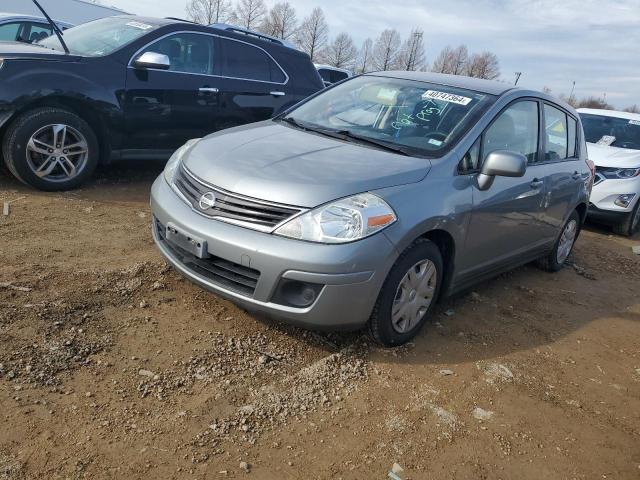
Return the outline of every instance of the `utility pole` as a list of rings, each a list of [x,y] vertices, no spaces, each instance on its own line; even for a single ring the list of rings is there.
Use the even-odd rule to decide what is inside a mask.
[[[574,94],[575,86],[576,83],[575,80],[572,83],[572,85],[571,92],[569,98],[572,98]]]
[[[516,76],[514,85],[517,85],[520,78],[522,74],[522,72],[515,72],[515,74]]]
[[[407,67],[407,70],[412,71],[415,69],[415,64],[417,57],[417,52],[419,43],[423,36],[423,32],[417,31],[413,33],[414,39],[412,43],[409,55],[409,59]]]

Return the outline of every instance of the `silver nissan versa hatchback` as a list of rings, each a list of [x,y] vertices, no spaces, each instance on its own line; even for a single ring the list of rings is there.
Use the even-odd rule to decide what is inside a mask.
[[[158,247],[171,265],[192,281],[246,308],[308,327],[331,329],[367,327],[375,340],[386,346],[401,345],[415,336],[427,319],[438,298],[458,292],[483,279],[534,260],[549,272],[559,270],[569,255],[584,221],[593,179],[579,116],[571,107],[543,93],[518,89],[506,84],[455,76],[410,72],[383,72],[355,77],[315,95],[272,120],[230,129],[188,142],[176,152],[152,187],[153,234]]]

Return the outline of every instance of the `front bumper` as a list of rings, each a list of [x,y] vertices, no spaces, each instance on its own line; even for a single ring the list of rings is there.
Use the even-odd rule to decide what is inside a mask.
[[[640,197],[640,177],[628,179],[605,179],[594,185],[591,193],[590,202],[593,206],[589,209],[594,211],[610,212],[611,217],[619,217],[632,212]],[[635,194],[636,196],[627,207],[623,207],[619,206],[614,203],[619,196],[625,194]]]
[[[205,217],[197,213],[173,192],[161,174],[153,185],[151,193],[151,206],[154,218],[153,236],[159,250],[172,266],[193,282],[249,310],[304,326],[323,329],[352,329],[360,327],[367,322],[387,273],[396,260],[398,253],[385,234],[377,234],[357,242],[340,245],[324,245],[294,240],[252,230]],[[206,241],[208,253],[223,261],[230,262],[242,269],[258,272],[254,291],[241,293],[214,279],[181,259],[158,231],[155,221],[165,226],[170,223],[180,230]],[[314,302],[309,307],[299,308],[273,302],[279,282],[282,278],[323,285]]]

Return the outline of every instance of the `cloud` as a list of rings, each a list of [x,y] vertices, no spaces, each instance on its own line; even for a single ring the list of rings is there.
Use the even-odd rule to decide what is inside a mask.
[[[640,89],[637,85],[640,37],[640,11],[637,0],[449,0],[445,2],[438,0],[288,0],[297,9],[299,20],[317,6],[323,7],[333,35],[343,31],[350,33],[359,44],[368,37],[374,38],[385,28],[396,28],[404,35],[416,26],[424,30],[428,61],[432,60],[444,46],[465,43],[471,51],[491,50],[499,56],[504,81],[513,81],[515,71],[523,72],[520,84],[537,90],[547,86],[556,94],[568,93],[575,79],[577,96],[604,95],[620,108],[636,103],[640,105]],[[106,2],[134,13],[164,16],[184,16],[186,0],[111,0]]]

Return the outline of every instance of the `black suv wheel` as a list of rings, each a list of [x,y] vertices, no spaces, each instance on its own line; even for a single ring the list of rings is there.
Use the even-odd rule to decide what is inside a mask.
[[[91,176],[97,165],[99,156],[99,145],[94,132],[86,122],[74,113],[59,108],[42,108],[25,112],[13,121],[5,134],[2,149],[6,165],[15,177],[27,184],[39,189],[49,191],[57,191],[76,188]]]

